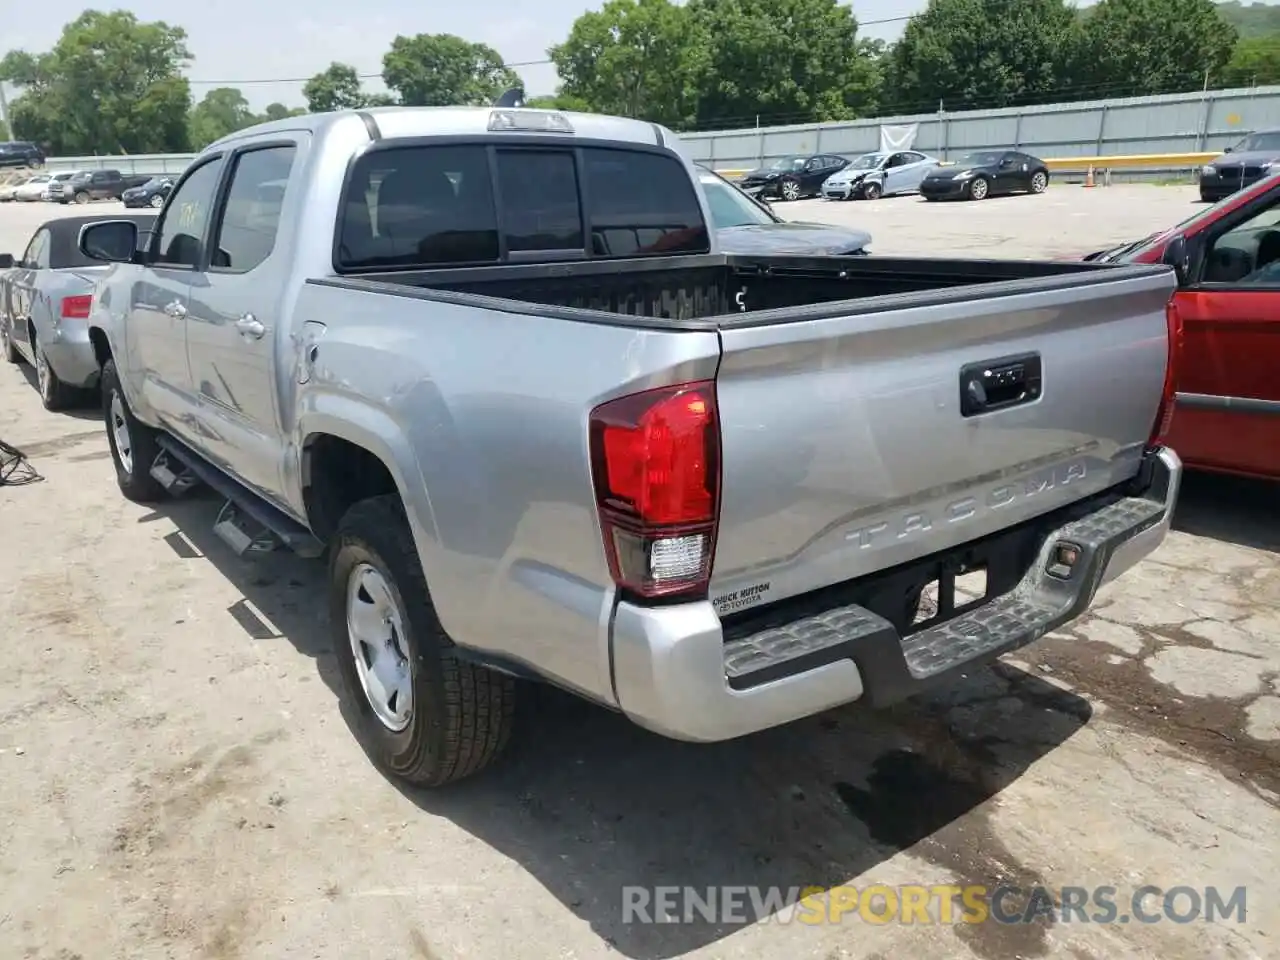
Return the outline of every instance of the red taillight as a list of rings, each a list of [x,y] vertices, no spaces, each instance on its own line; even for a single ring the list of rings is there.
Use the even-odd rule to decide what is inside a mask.
[[[651,390],[607,402],[592,410],[589,423],[593,479],[610,573],[618,586],[644,598],[705,595],[708,588],[718,519],[720,475],[720,435],[714,381],[697,381]]]
[[[66,319],[85,319],[89,317],[92,300],[92,295],[82,295],[62,298],[61,309],[61,318]]]
[[[1167,364],[1161,400],[1153,426],[1149,442],[1150,447],[1162,446],[1171,428],[1175,410],[1177,374],[1183,347],[1184,331],[1183,321],[1176,303],[1176,298],[1171,298],[1166,307],[1168,346]]]

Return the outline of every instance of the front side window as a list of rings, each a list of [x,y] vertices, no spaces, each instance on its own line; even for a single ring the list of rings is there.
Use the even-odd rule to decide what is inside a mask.
[[[286,189],[296,150],[292,144],[249,150],[236,158],[225,206],[216,234],[210,266],[216,269],[241,273],[252,270],[267,259],[275,245]]]
[[[1208,283],[1240,284],[1249,286],[1280,287],[1280,196],[1266,207],[1212,240],[1206,253],[1203,280]]]
[[[194,170],[174,193],[155,234],[152,262],[159,266],[195,267],[201,261],[205,236],[222,167],[221,157],[209,161]]]

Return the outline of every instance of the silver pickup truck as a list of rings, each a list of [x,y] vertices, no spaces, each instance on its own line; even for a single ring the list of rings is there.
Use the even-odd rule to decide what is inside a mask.
[[[1036,639],[1084,611],[1100,585],[1151,552],[1168,532],[1181,463],[1161,442],[1172,395],[1171,363],[1182,329],[1168,305],[1176,277],[1170,267],[858,257],[732,256],[718,252],[695,168],[671,132],[648,122],[580,114],[501,108],[384,109],[291,118],[243,130],[208,147],[181,178],[149,233],[124,220],[85,227],[78,241],[85,254],[117,264],[99,284],[89,322],[101,365],[109,441],[122,494],[146,502],[205,484],[226,498],[215,529],[239,553],[285,545],[309,557],[327,553],[333,644],[357,716],[355,731],[384,770],[418,784],[439,785],[484,768],[509,737],[518,680],[556,683],[674,739],[717,742],[852,702],[893,703]]]

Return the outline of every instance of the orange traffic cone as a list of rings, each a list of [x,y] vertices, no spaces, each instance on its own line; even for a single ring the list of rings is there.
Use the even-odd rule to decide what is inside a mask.
[[[1086,180],[1084,184],[1085,188],[1090,188],[1095,187],[1095,183],[1094,168],[1091,164],[1088,169]]]

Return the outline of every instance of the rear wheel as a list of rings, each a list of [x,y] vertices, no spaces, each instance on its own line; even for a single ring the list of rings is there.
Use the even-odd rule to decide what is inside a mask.
[[[975,178],[969,183],[968,190],[969,199],[977,201],[985,199],[989,193],[989,184],[986,178],[980,176]]]
[[[375,764],[393,776],[420,786],[439,786],[473,775],[488,766],[504,749],[513,727],[515,680],[459,658],[436,615],[404,510],[397,495],[386,495],[356,503],[342,519],[330,550],[329,593],[333,646],[358,739]]]
[[[793,179],[785,179],[780,186],[780,192],[782,199],[789,201],[799,200],[801,192],[799,182]]]
[[[882,194],[882,188],[880,184],[875,182],[864,185],[862,192],[864,199],[873,201],[879,198]]]
[[[1042,193],[1046,190],[1048,183],[1048,174],[1042,171],[1038,171],[1031,177],[1030,189],[1033,194],[1038,194]]]
[[[120,490],[127,499],[140,503],[150,503],[163,499],[165,491],[150,473],[150,469],[159,453],[156,431],[139,422],[132,413],[124,397],[114,360],[108,360],[103,368],[101,377],[103,406],[110,450]]]
[[[89,193],[82,191],[75,193],[74,199],[77,204],[86,204],[90,201]]]
[[[78,390],[60,380],[50,363],[43,347],[33,334],[31,338],[31,346],[34,357],[38,388],[44,409],[57,412],[73,405],[78,396]]]
[[[148,202],[150,207],[154,208],[158,208],[162,206],[164,202],[164,198],[158,194],[151,197]]]

